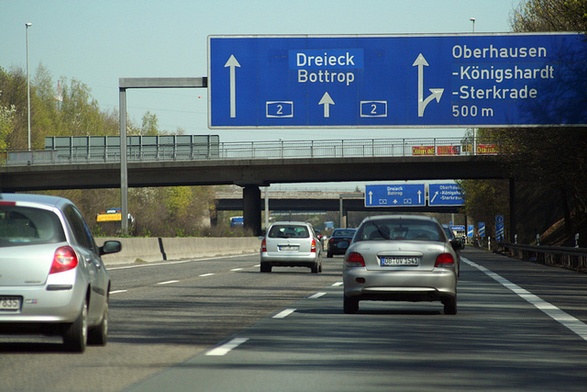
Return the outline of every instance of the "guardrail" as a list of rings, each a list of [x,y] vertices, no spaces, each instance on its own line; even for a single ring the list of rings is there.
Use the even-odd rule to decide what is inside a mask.
[[[403,139],[361,139],[339,140],[281,141],[221,142],[210,147],[213,151],[203,151],[207,145],[199,145],[195,148],[186,148],[186,146],[160,144],[155,147],[151,145],[129,147],[127,156],[129,162],[172,161],[182,160],[269,159],[291,159],[364,157],[446,156],[465,155],[496,155],[500,151],[496,143],[474,143],[470,140],[459,138],[435,138],[413,139],[401,138]],[[70,164],[115,163],[120,161],[120,147],[102,146],[82,147],[70,146],[62,149],[24,151],[6,151],[4,161],[7,166]]]
[[[565,268],[581,272],[587,272],[587,248],[558,247],[538,246],[524,245],[505,243],[500,243],[499,247],[501,251],[506,253],[511,256],[524,260],[541,263],[547,265]]]

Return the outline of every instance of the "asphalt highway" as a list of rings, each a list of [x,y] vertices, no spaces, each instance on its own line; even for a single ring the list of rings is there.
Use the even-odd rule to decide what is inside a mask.
[[[441,303],[400,303],[362,302],[358,314],[346,315],[342,312],[341,257],[326,260],[323,274],[312,274],[305,268],[276,268],[269,274],[260,274],[257,255],[110,267],[114,284],[111,292],[109,344],[105,347],[90,347],[81,355],[64,352],[56,338],[0,336],[0,391],[13,391],[315,391],[538,390],[584,391],[587,379],[584,367],[587,360],[587,275],[520,261],[478,250],[468,249],[464,253],[459,289],[459,310],[456,316],[443,315]]]

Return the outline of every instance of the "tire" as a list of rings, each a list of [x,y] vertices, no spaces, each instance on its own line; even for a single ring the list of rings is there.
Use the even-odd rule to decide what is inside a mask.
[[[317,261],[311,268],[311,272],[317,274],[319,271],[319,264]]]
[[[63,337],[64,348],[68,351],[82,353],[85,351],[87,344],[88,326],[87,328],[88,320],[87,321],[88,311],[87,300],[84,300],[79,316],[74,322],[66,326]]]
[[[261,263],[260,268],[260,272],[264,273],[268,273],[271,272],[272,268],[271,265],[265,263]]]
[[[345,314],[352,314],[356,313],[359,309],[359,302],[357,299],[344,296],[343,299],[343,310]]]
[[[109,311],[108,298],[105,304],[105,308],[103,312],[102,319],[99,325],[88,330],[88,344],[101,346],[105,346],[107,344],[108,328],[108,319]]]
[[[443,301],[444,309],[444,314],[449,315],[456,315],[457,313],[457,300],[456,296]]]

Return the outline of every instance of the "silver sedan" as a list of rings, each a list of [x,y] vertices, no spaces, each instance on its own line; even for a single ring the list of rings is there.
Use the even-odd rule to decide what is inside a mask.
[[[458,258],[455,250],[447,238],[442,227],[435,219],[423,216],[407,215],[399,216],[393,215],[366,218],[361,224],[345,256],[343,267],[344,297],[343,309],[345,313],[356,313],[359,308],[359,302],[364,300],[385,301],[441,301],[444,306],[444,314],[457,314],[457,272],[455,264]]]
[[[70,351],[83,352],[88,344],[106,345],[108,329],[108,303],[110,284],[110,278],[100,255],[121,251],[121,244],[117,241],[106,241],[102,247],[97,246],[89,229],[81,214],[71,201],[58,197],[24,194],[0,194],[0,334],[25,334],[32,333],[62,336],[65,348]]]

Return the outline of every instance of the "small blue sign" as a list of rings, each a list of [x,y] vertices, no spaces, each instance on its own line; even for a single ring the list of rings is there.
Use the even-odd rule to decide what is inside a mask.
[[[429,184],[429,189],[428,202],[429,206],[460,206],[464,205],[464,199],[459,185],[455,183],[445,183],[441,184]]]
[[[474,237],[475,226],[473,225],[468,225],[467,228],[467,237],[472,238]]]
[[[555,125],[587,125],[587,97],[584,86],[584,71],[587,67],[587,42],[583,34],[563,33],[521,33],[448,35],[307,36],[209,36],[208,41],[208,65],[209,123],[210,128],[259,127],[273,128],[284,127],[468,127]]]
[[[502,215],[496,215],[495,220],[495,231],[496,240],[499,241],[503,241],[505,238],[505,231],[504,216]]]
[[[485,235],[485,231],[486,225],[485,227],[485,222],[478,222],[478,233],[479,237],[484,238],[486,234]]]
[[[366,185],[365,192],[365,207],[410,207],[425,206],[425,184],[388,184],[386,185]]]

